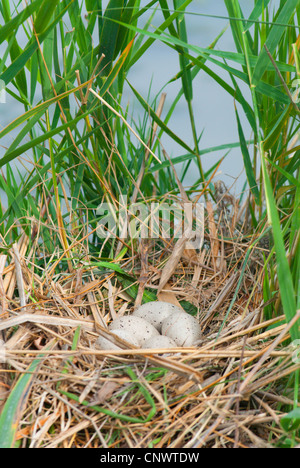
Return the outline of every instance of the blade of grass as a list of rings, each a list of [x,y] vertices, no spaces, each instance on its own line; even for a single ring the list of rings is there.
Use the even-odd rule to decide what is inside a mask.
[[[29,120],[35,115],[37,114],[41,116],[50,105],[58,101],[71,94],[76,92],[87,85],[89,83],[83,83],[81,85],[71,89],[59,95],[39,104],[26,112],[19,117],[18,117],[5,127],[0,133],[0,139],[11,132],[11,131],[16,129],[20,125]]]
[[[179,57],[180,67],[182,75],[182,86],[184,94],[188,107],[189,115],[191,126],[195,150],[197,158],[200,175],[204,183],[205,180],[204,177],[204,173],[202,163],[199,153],[198,141],[195,120],[192,103],[193,97],[193,87],[192,76],[191,71],[189,67],[189,61],[187,57],[187,49],[183,48],[180,52]],[[184,13],[181,13],[176,19],[178,34],[179,38],[186,43],[188,42],[187,35],[186,25],[185,20]],[[183,6],[184,0],[174,0],[174,6],[176,10]],[[206,192],[205,195],[206,198]]]
[[[285,27],[281,26],[284,24],[288,24],[297,7],[299,7],[299,0],[289,0],[289,1],[281,3],[281,7],[278,14],[277,18],[271,29],[269,33],[265,44],[272,55],[273,55],[277,47],[280,42],[285,31]],[[267,68],[269,59],[266,50],[263,48],[258,58],[258,60],[253,73],[253,85],[257,85],[261,79],[264,73]]]
[[[156,407],[155,402],[148,390],[140,382],[138,378],[131,368],[127,366],[126,370],[132,382],[137,385],[138,388],[151,408],[148,414],[145,418],[139,418],[125,415],[121,413],[117,413],[113,411],[106,408],[101,407],[97,405],[90,405],[90,403],[86,401],[81,401],[81,404],[90,408],[91,410],[108,415],[112,418],[127,422],[138,423],[146,423],[150,421],[154,417],[156,413]],[[75,401],[79,402],[79,397],[72,393],[64,391],[60,389],[59,390],[60,393]]]
[[[118,112],[98,94],[91,88],[90,91],[93,94],[107,107],[118,117],[122,120],[129,129],[137,138],[142,144],[152,155],[156,160],[160,163],[160,162],[159,158],[155,155],[151,149],[147,147],[147,146],[141,139],[135,131],[128,123],[122,115]]]
[[[262,10],[267,8],[267,7],[271,0],[257,0],[257,1],[248,19],[245,23],[244,30],[246,31],[251,28],[254,22],[257,22],[262,13]]]
[[[11,34],[15,34],[21,24],[22,24],[33,14],[37,11],[42,4],[43,0],[36,0],[24,8],[24,10],[8,21],[6,21],[4,25],[1,26],[0,31],[0,45],[4,41],[8,39]]]
[[[188,161],[192,158],[194,158],[197,156],[194,154],[189,153],[184,155],[175,157],[170,159],[170,162],[169,160],[163,161],[160,165],[156,164],[149,168],[149,172],[153,173],[162,169],[170,167],[172,162],[173,165],[187,161]],[[211,154],[209,153],[217,152],[229,149],[229,150],[240,147],[240,143],[230,143],[232,144],[217,145],[219,146],[204,149],[200,151],[200,155]],[[246,144],[250,144],[254,142],[251,140],[252,141],[247,141]]]
[[[26,46],[24,50],[13,62],[1,75],[0,77],[6,84],[10,83],[21,70],[23,70],[29,60],[38,48],[39,46],[35,36],[33,36]],[[67,11],[69,5],[67,5],[65,9],[63,9],[59,15],[57,15],[50,25],[38,36],[39,41],[40,45],[48,36],[48,35],[59,22]],[[44,28],[43,22],[39,23],[39,27]],[[71,3],[75,0],[71,0],[70,3]]]
[[[124,6],[124,0],[110,0],[105,11],[102,21],[103,21],[100,38],[99,39],[100,46],[99,57],[101,57],[103,53],[105,57],[103,61],[103,69],[101,75],[106,77],[110,72],[112,68],[112,63],[117,51],[116,49],[118,36],[120,30],[120,26],[117,21],[121,19]]]
[[[260,202],[259,190],[256,181],[255,175],[253,172],[253,167],[248,148],[241,123],[237,109],[235,109],[238,127],[238,131],[240,140],[240,145],[242,153],[244,164],[246,174],[250,190],[254,198],[256,204],[258,205]]]
[[[156,113],[150,106],[147,102],[135,89],[131,84],[127,81],[130,87],[137,98],[143,107],[149,114],[153,120],[157,123],[160,128],[164,130],[165,133],[177,143],[192,154],[195,154],[194,150],[191,148],[174,133],[172,132],[156,114]]]
[[[249,57],[249,45],[245,33],[243,33],[245,54],[252,98],[256,124],[256,134],[261,162],[266,205],[269,222],[272,229],[276,259],[276,264],[282,307],[288,324],[293,320],[297,313],[295,292],[292,275],[287,257],[283,234],[277,207],[273,194],[273,190],[266,164],[266,154],[264,150],[264,144],[261,132],[256,87],[253,83],[253,77]],[[300,335],[298,323],[292,326],[290,331],[292,339],[297,339]],[[264,49],[268,61],[269,59],[266,49]],[[280,15],[280,22],[285,19]],[[260,71],[263,69],[260,65]]]
[[[20,419],[21,419],[24,408],[28,399],[31,387],[38,368],[42,361],[42,355],[31,363],[27,370],[19,378],[11,391],[2,411],[0,417],[0,448],[13,448],[15,440],[16,433]],[[51,345],[48,344],[46,349],[50,349]]]
[[[123,26],[130,29],[136,33],[141,33],[145,32],[145,35],[148,35],[149,37],[132,58],[129,64],[130,69],[145,53],[149,48],[157,39],[159,40],[161,33],[170,26],[179,14],[186,9],[186,7],[190,4],[192,0],[187,0],[171,15],[156,29],[154,34],[148,32],[148,31],[140,29],[135,26],[129,24],[121,23]]]
[[[264,184],[266,196],[267,209],[270,225],[271,223],[272,228],[277,264],[277,270],[279,286],[281,294],[281,298],[284,312],[288,323],[295,317],[297,312],[295,291],[291,272],[286,253],[286,249],[284,241],[278,212],[269,176],[266,165],[265,156],[262,143],[260,149],[262,157],[261,160],[264,180]],[[293,340],[300,338],[299,324],[295,324],[291,330],[291,336]]]
[[[44,32],[47,26],[51,20],[57,5],[58,5],[59,1],[60,0],[51,0],[51,2],[47,1],[49,0],[44,0],[38,12],[34,21],[34,29],[37,34],[40,34]],[[69,7],[75,0],[70,0],[68,6]]]
[[[39,144],[56,135],[68,129],[76,128],[77,123],[84,119],[86,116],[90,115],[90,110],[85,113],[80,115],[74,119],[52,130],[49,130],[42,135],[17,148],[18,149],[13,149],[15,145],[15,141],[14,143],[0,160],[0,167],[1,167],[15,159],[20,155],[24,154],[27,151],[35,147]],[[36,115],[34,119],[30,120],[27,127],[25,128],[26,132],[22,131],[22,136],[27,134],[28,130],[28,127],[31,128],[35,121],[41,118],[44,114],[44,109],[42,112]],[[59,98],[62,99],[61,95]]]
[[[157,40],[160,40],[176,50],[176,46],[180,46],[198,54],[207,60],[224,69],[230,74],[233,74],[244,81],[249,86],[249,80],[246,73],[232,67],[223,62],[213,59],[210,55],[215,55],[227,61],[233,61],[239,64],[245,65],[247,62],[252,69],[257,64],[257,57],[249,55],[247,61],[245,59],[245,54],[239,54],[231,52],[219,51],[212,49],[206,49],[183,42],[179,38],[173,37],[162,32],[159,34],[146,31],[131,25],[127,25],[120,22],[123,25],[139,34],[146,35]],[[274,86],[269,86],[271,85],[260,80],[257,86],[257,91],[277,101],[285,104],[290,103],[289,97]],[[189,60],[205,70],[205,65],[201,64],[195,57],[188,55]],[[293,67],[277,63],[279,69],[288,67],[291,72]],[[272,64],[267,66],[268,69],[272,69]],[[214,74],[214,78],[219,75]],[[213,76],[212,71],[209,73]],[[234,96],[234,89],[232,93]]]
[[[135,299],[138,293],[138,279],[130,275],[117,264],[110,262],[100,261],[102,262],[94,262],[88,265],[95,267],[98,267],[114,271],[122,285],[126,288],[126,292],[134,299]],[[157,299],[157,295],[150,291],[144,290],[143,301],[148,302],[153,301]]]

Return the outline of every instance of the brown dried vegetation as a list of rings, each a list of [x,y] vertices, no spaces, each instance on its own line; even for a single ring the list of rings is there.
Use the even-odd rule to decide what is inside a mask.
[[[269,251],[258,246],[248,251],[254,240],[237,234],[238,204],[229,200],[231,211],[220,203],[216,212],[208,201],[206,208],[204,247],[200,252],[182,248],[182,243],[167,242],[164,249],[154,241],[142,243],[122,267],[137,278],[138,294],[133,299],[114,270],[104,273],[86,265],[90,263],[85,243],[77,240],[70,243],[70,251],[85,252],[85,262],[70,270],[54,274],[53,259],[48,259],[43,270],[34,268],[34,256],[44,255],[41,244],[29,250],[25,234],[7,255],[0,258],[1,315],[0,332],[5,345],[5,358],[0,371],[0,395],[2,408],[21,374],[26,373],[31,363],[39,356],[39,365],[32,376],[29,392],[21,407],[16,438],[20,447],[107,447],[111,448],[134,447],[176,448],[229,447],[272,447],[284,436],[280,421],[286,408],[293,404],[292,396],[283,392],[285,379],[300,367],[291,360],[291,350],[286,344],[290,327],[280,315],[265,320],[262,285],[264,270],[262,259]],[[203,341],[193,348],[174,349],[163,355],[159,351],[136,349],[119,340],[120,351],[107,352],[96,349],[93,344],[100,333],[116,340],[107,330],[106,325],[118,315],[131,313],[146,289],[158,294],[156,298],[185,306],[200,320],[204,336]],[[60,258],[69,254],[65,251]]]

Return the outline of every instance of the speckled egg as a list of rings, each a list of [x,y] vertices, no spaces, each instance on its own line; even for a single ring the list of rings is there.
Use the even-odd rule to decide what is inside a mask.
[[[170,315],[162,321],[162,335],[165,335],[174,340],[177,345],[181,347],[186,347],[194,345],[197,341],[201,339],[202,335],[200,326],[198,320],[194,317],[186,313],[178,312]]]
[[[140,317],[136,316],[124,316],[117,318],[111,322],[109,326],[109,330],[112,331],[119,329],[125,330],[128,333],[138,342],[139,346],[142,346],[145,341],[155,335],[159,335],[158,330],[150,323],[144,319]]]
[[[95,343],[95,347],[99,349],[106,350],[117,350],[121,349],[121,348],[108,339],[100,335],[96,341]],[[123,340],[137,347],[139,347],[139,343],[133,335],[127,331],[123,329],[116,329],[111,333],[117,336]]]
[[[184,313],[184,310],[182,308],[170,303],[161,301],[153,301],[143,304],[133,311],[133,316],[140,317],[146,320],[150,323],[161,333],[161,328],[163,320],[171,314],[178,312]]]
[[[177,345],[174,340],[173,341],[170,337],[163,335],[157,335],[159,336],[154,336],[146,341],[142,346],[145,350],[145,348],[152,349],[159,349],[172,348],[177,347]]]

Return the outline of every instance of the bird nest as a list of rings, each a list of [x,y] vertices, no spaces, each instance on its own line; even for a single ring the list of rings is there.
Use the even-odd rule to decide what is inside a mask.
[[[255,235],[247,237],[236,230],[239,222],[234,203],[230,223],[225,221],[226,205],[214,212],[211,203],[206,203],[204,244],[201,251],[182,248],[178,254],[178,242],[171,240],[163,246],[154,240],[141,242],[132,256],[118,262],[98,262],[89,255],[84,239],[71,241],[69,251],[55,251],[51,257],[44,257],[43,245],[37,244],[34,249],[25,234],[0,259],[1,316],[0,323],[2,358],[0,373],[0,407],[2,424],[11,422],[11,443],[19,447],[64,448],[157,448],[273,447],[285,440],[286,434],[281,422],[294,403],[289,378],[299,367],[288,344],[290,327],[280,315],[280,299],[275,295],[272,304],[273,315],[265,315],[271,305],[264,302],[263,281],[266,265],[263,257],[269,255],[268,246],[257,243]],[[197,346],[164,350],[147,350],[129,346],[109,333],[106,326],[116,317],[132,313],[133,309],[151,295],[157,299],[179,305],[198,319],[203,333],[203,339]],[[94,344],[100,333],[119,345],[119,349],[110,351],[96,349]],[[76,250],[85,261],[74,262],[71,255]],[[9,404],[12,415],[6,413]],[[162,276],[165,284],[160,287]]]

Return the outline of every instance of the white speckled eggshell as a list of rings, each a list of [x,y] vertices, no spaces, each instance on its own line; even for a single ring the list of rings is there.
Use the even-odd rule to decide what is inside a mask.
[[[139,345],[142,346],[145,341],[155,335],[160,335],[156,328],[143,318],[135,316],[123,316],[118,318],[117,318],[110,323],[109,328],[110,331],[114,331],[115,329],[119,329],[126,330],[131,336],[135,338]]]
[[[159,336],[154,336],[146,341],[143,345],[144,350],[146,348],[150,349],[171,348],[177,347],[177,345],[174,340],[167,336],[161,335],[157,335]]]
[[[106,350],[117,350],[121,348],[110,341],[110,340],[100,335],[96,341],[95,343],[95,347],[99,349]],[[116,329],[111,333],[117,336],[123,340],[135,346],[139,347],[139,344],[135,337],[130,333],[123,329]]]
[[[172,339],[176,342],[177,346],[184,347],[191,346],[202,337],[201,329],[198,320],[194,317],[186,313],[177,312],[177,313],[170,315],[163,321],[162,326],[162,335],[166,335]]]
[[[143,304],[136,309],[134,311],[132,315],[140,317],[146,320],[150,323],[161,333],[161,328],[163,320],[171,314],[178,312],[184,313],[184,310],[182,308],[170,303],[161,301],[152,301],[147,303]]]

